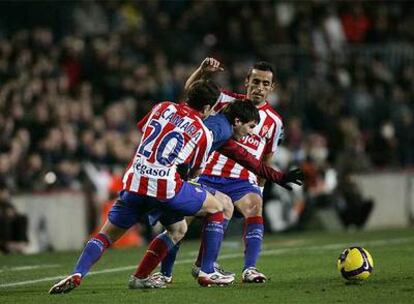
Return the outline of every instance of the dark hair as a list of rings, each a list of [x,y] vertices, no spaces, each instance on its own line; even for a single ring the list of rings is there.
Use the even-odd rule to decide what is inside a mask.
[[[236,118],[237,118],[243,123],[247,123],[253,121],[259,124],[260,119],[259,112],[257,108],[252,101],[248,100],[240,100],[238,99],[228,105],[222,112],[226,117],[231,124],[233,125]]]
[[[274,82],[275,71],[272,64],[268,62],[264,61],[258,61],[260,62],[256,62],[249,70],[248,75],[247,73],[247,78],[249,78],[251,74],[253,69],[259,70],[262,71],[268,71],[272,73],[272,82]]]
[[[204,106],[208,105],[213,106],[216,102],[220,94],[219,88],[215,82],[211,80],[207,79],[202,79],[193,83],[190,87],[187,93],[187,102],[189,106],[198,111],[202,110]]]

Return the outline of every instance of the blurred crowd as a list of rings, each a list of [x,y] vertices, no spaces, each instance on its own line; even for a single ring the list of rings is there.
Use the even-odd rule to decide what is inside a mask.
[[[53,188],[82,188],[86,178],[97,188],[99,183],[98,173],[104,171],[103,181],[108,171],[120,174],[134,152],[139,136],[134,124],[159,100],[180,100],[185,80],[205,56],[212,56],[222,61],[226,70],[216,78],[223,87],[243,93],[243,80],[250,65],[257,60],[268,60],[276,66],[277,90],[269,101],[284,118],[286,136],[276,160],[283,169],[291,163],[302,164],[307,173],[306,191],[312,195],[337,191],[350,174],[378,168],[406,168],[414,165],[414,90],[413,5],[408,1],[315,1],[292,2],[268,1],[141,1],[5,2],[0,3],[0,165],[0,177],[12,191],[43,191]],[[325,176],[333,168],[337,177],[333,185]]]

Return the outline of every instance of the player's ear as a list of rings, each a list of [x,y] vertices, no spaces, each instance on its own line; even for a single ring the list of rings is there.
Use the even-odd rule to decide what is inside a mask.
[[[235,118],[234,120],[234,124],[232,125],[236,126],[238,126],[242,123],[241,122],[239,118]]]
[[[271,87],[271,91],[274,91],[275,90],[277,85],[276,82],[272,82]]]
[[[250,75],[246,76],[244,84],[247,89],[249,81],[249,76]]]

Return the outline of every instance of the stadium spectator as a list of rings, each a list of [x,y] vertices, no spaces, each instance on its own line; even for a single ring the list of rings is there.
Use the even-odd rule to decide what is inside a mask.
[[[317,131],[328,139],[329,161],[339,172],[353,155],[362,160],[361,171],[377,168],[410,168],[413,164],[414,143],[411,135],[413,110],[411,103],[414,92],[413,7],[410,2],[381,2],[372,5],[368,2],[354,1],[325,3],[321,2],[225,1],[200,3],[196,1],[169,2],[165,1],[98,1],[57,3],[53,1],[31,2],[8,1],[0,3],[0,160],[0,173],[11,190],[32,191],[61,187],[78,188],[84,177],[82,164],[89,161],[101,167],[125,166],[135,147],[134,122],[150,109],[156,101],[179,98],[185,80],[200,58],[211,56],[219,58],[229,72],[217,77],[223,87],[239,92],[248,66],[259,58],[275,63],[278,76],[277,92],[268,98],[287,122],[295,117],[303,135],[293,134],[289,144],[296,149],[295,160],[304,160],[300,147],[307,135]],[[358,133],[358,141],[343,138],[342,122],[352,119],[353,133]]]
[[[24,252],[25,247],[28,241],[27,234],[27,228],[28,222],[26,216],[19,213],[14,206],[10,203],[10,193],[8,188],[5,182],[0,180],[0,252],[7,253],[19,252],[20,253]]]
[[[348,10],[341,16],[344,31],[349,42],[357,43],[365,40],[367,32],[368,32],[371,26],[371,22],[365,12],[364,8],[361,3],[353,3],[349,5]]]
[[[358,185],[352,178],[351,174],[345,174],[340,179],[336,190],[337,200],[337,206],[338,213],[343,224],[347,229],[352,227],[360,229],[364,226],[374,206],[373,200],[368,198],[364,198]]]

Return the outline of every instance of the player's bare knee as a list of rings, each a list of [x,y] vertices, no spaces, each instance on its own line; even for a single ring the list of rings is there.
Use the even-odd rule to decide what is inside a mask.
[[[173,241],[176,243],[183,239],[187,231],[187,225],[181,225],[174,233],[174,237]]]
[[[113,224],[108,220],[107,220],[102,227],[99,233],[106,235],[111,241],[112,242],[116,242],[126,231],[126,229],[121,228]]]
[[[262,214],[263,204],[261,199],[245,199],[237,202],[236,205],[240,213],[242,213],[245,218],[255,216],[262,216]]]
[[[207,212],[211,214],[217,213],[218,212],[222,212],[224,211],[224,207],[223,203],[216,199],[213,204],[212,202],[209,207]]]
[[[188,227],[185,220],[183,220],[179,222],[166,227],[167,232],[166,232],[170,238],[175,244],[179,242],[185,236]]]
[[[245,217],[260,216],[262,216],[262,202],[252,201],[250,203],[244,206],[244,211],[242,212]]]

